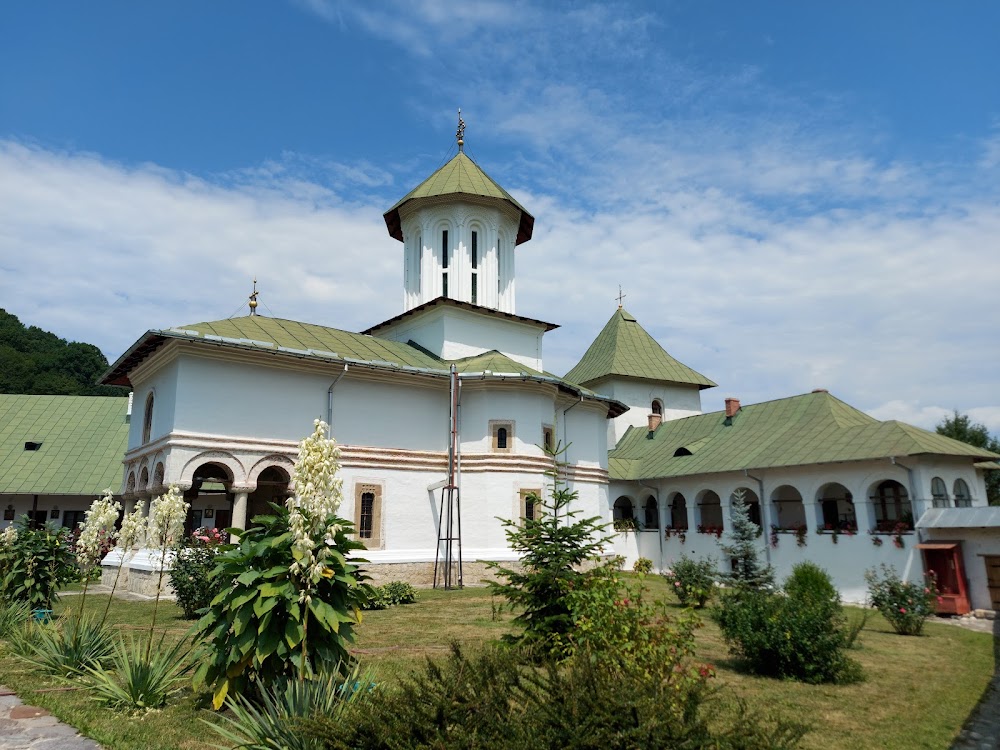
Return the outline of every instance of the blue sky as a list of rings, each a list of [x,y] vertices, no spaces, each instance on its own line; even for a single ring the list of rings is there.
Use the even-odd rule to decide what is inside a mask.
[[[535,214],[535,239],[518,249],[518,311],[564,325],[546,340],[546,367],[567,371],[613,311],[619,282],[627,292],[626,305],[672,354],[721,383],[703,396],[706,408],[718,408],[727,394],[753,402],[823,387],[878,416],[930,426],[955,407],[1000,430],[1000,313],[995,302],[1000,278],[1000,7],[993,3],[871,2],[811,3],[678,2],[568,3],[275,0],[271,2],[13,3],[0,7],[0,304],[29,323],[99,345],[112,360],[146,329],[227,317],[238,308],[256,274],[266,306],[276,315],[358,330],[401,311],[400,245],[387,236],[380,214],[454,152],[455,108],[464,109],[468,152]]]

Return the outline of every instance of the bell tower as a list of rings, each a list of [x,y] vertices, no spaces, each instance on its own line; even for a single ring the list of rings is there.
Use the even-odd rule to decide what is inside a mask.
[[[493,180],[464,151],[465,124],[459,111],[456,155],[405,196],[383,215],[390,235],[403,243],[404,269],[404,312],[439,297],[445,297],[508,313],[515,314],[515,246],[531,239],[534,219],[521,205]]]

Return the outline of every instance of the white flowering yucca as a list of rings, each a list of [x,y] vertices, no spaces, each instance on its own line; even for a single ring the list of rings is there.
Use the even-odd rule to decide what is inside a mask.
[[[78,561],[83,571],[87,572],[99,563],[102,557],[102,544],[112,544],[117,536],[116,525],[121,508],[120,502],[115,500],[110,489],[106,489],[103,496],[95,500],[85,514],[85,519],[80,526],[80,534],[76,543],[76,549]]]
[[[154,498],[150,505],[147,530],[147,543],[154,547],[165,548],[179,541],[183,535],[185,522],[189,505],[184,499],[182,493],[176,485],[171,485],[166,494]]]
[[[0,548],[7,547],[12,547],[16,541],[18,534],[17,529],[12,525],[4,529],[0,534]]]
[[[334,439],[325,437],[329,425],[317,418],[312,435],[301,441],[293,475],[294,495],[286,502],[289,513],[289,527],[294,539],[292,549],[294,561],[290,569],[293,574],[301,577],[309,584],[318,582],[328,568],[323,564],[329,550],[322,547],[317,555],[314,550],[326,540],[333,538],[340,528],[336,515],[342,501],[342,481],[338,476],[340,451]],[[304,590],[302,595],[307,601],[309,593]]]
[[[135,505],[132,512],[124,515],[118,537],[118,544],[122,549],[122,554],[136,545],[144,543],[147,520],[143,513],[143,505],[140,503]]]

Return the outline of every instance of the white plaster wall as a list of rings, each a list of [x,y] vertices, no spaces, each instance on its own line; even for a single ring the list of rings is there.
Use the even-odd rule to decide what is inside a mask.
[[[543,370],[542,350],[544,330],[538,326],[481,314],[468,310],[445,307],[435,307],[419,314],[411,319],[405,319],[376,333],[375,337],[402,342],[413,341],[443,359],[460,359],[495,350],[534,370]]]
[[[554,389],[526,384],[490,387],[490,381],[471,381],[463,381],[461,401],[461,450],[466,453],[489,453],[492,449],[492,432],[489,424],[491,420],[511,421],[514,425],[511,453],[542,455],[542,424],[554,424]]]
[[[176,409],[179,365],[176,359],[156,369],[146,377],[133,379],[133,407],[130,423],[128,442],[129,450],[141,444],[147,398],[150,392],[154,392],[154,406],[150,437],[150,442],[174,430]]]
[[[570,464],[596,466],[606,469],[608,465],[607,460],[608,448],[605,425],[608,421],[606,405],[576,401],[570,402],[562,401],[557,410],[557,438],[565,449],[562,459]]]
[[[909,490],[910,478],[906,470],[886,459],[882,460],[751,471],[750,475],[763,481],[762,517],[765,532],[760,539],[762,557],[770,557],[780,580],[790,574],[792,566],[801,560],[810,560],[827,569],[846,601],[863,601],[866,589],[863,572],[884,562],[912,581],[920,581],[923,575],[922,560],[914,546],[919,541],[915,533],[904,534],[904,549],[896,549],[890,535],[881,535],[882,546],[874,546],[869,530],[874,526],[874,509],[867,498],[880,481],[895,479]],[[650,481],[659,491],[661,529],[668,517],[669,502],[676,491],[687,499],[688,529],[684,545],[674,536],[664,540],[663,559],[646,554],[659,569],[667,568],[683,553],[696,556],[712,555],[721,560],[719,544],[714,535],[697,534],[698,518],[696,499],[706,489],[719,494],[727,530],[731,494],[741,486],[758,495],[762,493],[756,480],[736,472]],[[822,509],[817,500],[821,490],[828,482],[839,482],[853,494],[859,534],[852,536],[841,533],[835,545],[831,533],[816,534],[822,523]],[[794,534],[779,534],[778,548],[774,549],[768,545],[770,526],[778,521],[771,498],[774,490],[788,484],[801,493],[808,531],[806,547],[798,548]],[[944,457],[909,458],[906,463],[912,467],[917,494],[910,497],[915,519],[931,505],[929,476],[939,475],[947,481],[960,475],[968,476],[969,466]],[[615,498],[624,495],[632,499],[637,514],[641,519],[641,503],[651,491],[635,482],[612,481],[609,487],[609,510]],[[626,556],[626,565],[630,568],[639,553],[635,543],[626,539],[637,534],[628,532],[616,536],[626,538],[615,546]],[[646,533],[638,533],[640,541],[645,542]]]
[[[56,506],[60,511],[60,518],[51,520],[63,523],[65,511],[86,511],[98,496],[60,495],[38,495],[37,509],[50,515],[50,511]],[[33,496],[21,494],[5,494],[0,496],[0,510],[8,509],[9,504],[13,506],[15,513],[15,521],[0,520],[0,530],[16,523],[17,519],[31,510],[33,505]],[[118,491],[119,487],[112,487],[113,490]]]
[[[607,441],[609,446],[614,446],[630,426],[647,429],[652,401],[658,398],[663,404],[663,420],[671,420],[701,414],[700,391],[697,386],[687,386],[636,379],[613,378],[599,384],[594,388],[597,392],[611,397],[629,406],[629,411],[608,422],[607,431]]]
[[[449,392],[447,379],[422,382],[397,383],[387,379],[372,379],[352,377],[350,373],[335,387],[333,399],[333,435],[339,442],[350,445],[399,448],[419,450],[447,450],[448,442]],[[322,393],[325,402],[328,383],[324,383]]]

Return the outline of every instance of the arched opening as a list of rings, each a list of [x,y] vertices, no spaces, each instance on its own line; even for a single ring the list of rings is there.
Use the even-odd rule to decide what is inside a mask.
[[[258,477],[256,489],[248,496],[248,522],[258,515],[272,513],[271,504],[283,505],[290,491],[290,476],[284,468],[277,466],[272,466],[263,470]]]
[[[497,449],[508,449],[508,430],[504,427],[498,427],[496,435]]]
[[[671,523],[671,528],[675,530],[687,530],[689,526],[687,511],[687,504],[684,495],[680,493],[675,493],[672,498],[670,503]]]
[[[954,482],[953,491],[954,493],[955,507],[971,507],[972,500],[968,485],[963,479],[958,479]]]
[[[232,525],[233,494],[231,490],[233,478],[229,468],[221,464],[209,462],[201,465],[193,472],[192,487],[183,494],[191,506],[188,513],[185,529],[187,534],[200,527],[223,529]]]
[[[663,405],[661,400],[657,399],[653,399],[651,406],[651,411],[653,415],[661,416],[662,418],[663,412]]]
[[[148,467],[143,466],[140,473],[138,488],[138,492],[142,492],[147,489],[149,476]]]
[[[857,529],[857,519],[852,494],[841,484],[834,482],[823,485],[817,493],[817,501],[821,507],[823,527],[831,530],[836,529],[840,530]]]
[[[907,529],[912,530],[914,522],[911,503],[906,488],[896,480],[886,480],[878,484],[871,498],[874,506],[876,526],[879,531],[890,532],[896,529],[897,525],[901,525]]]
[[[153,485],[156,487],[161,487],[164,482],[164,465],[162,462],[158,462],[155,467],[153,479]]]
[[[626,496],[620,496],[615,501],[613,507],[613,520],[616,522],[625,522],[634,520],[634,509],[631,499]]]
[[[945,508],[949,507],[947,488],[942,478],[938,477],[933,477],[931,483],[932,505],[936,508]]]
[[[742,498],[744,503],[747,507],[750,520],[757,525],[758,529],[762,529],[762,519],[759,496],[752,490],[745,487],[740,487],[731,496],[731,503],[734,501],[738,493],[742,492]]]
[[[772,506],[775,510],[775,516],[772,522],[778,529],[784,530],[795,531],[806,524],[806,515],[801,493],[794,487],[790,485],[782,485],[775,489],[771,495]]]
[[[644,505],[644,528],[650,530],[657,530],[659,527],[659,518],[657,500],[651,495],[646,498]]]
[[[707,490],[702,492],[697,502],[698,518],[698,523],[699,531],[705,531],[721,529],[724,527],[720,496],[712,490]]]
[[[127,480],[125,493],[128,495],[133,494],[136,490],[136,476],[134,472],[130,472]]]

